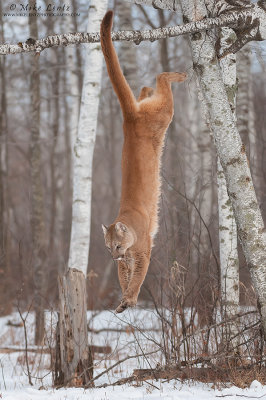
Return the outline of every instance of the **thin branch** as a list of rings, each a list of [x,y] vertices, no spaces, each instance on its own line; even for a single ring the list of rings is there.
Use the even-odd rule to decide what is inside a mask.
[[[25,352],[25,348],[18,348],[4,347],[0,347],[0,353],[8,354],[18,352]],[[36,353],[46,354],[50,354],[50,349],[48,348],[28,348],[27,346],[27,353],[31,352]],[[24,324],[23,322],[23,326],[24,328]]]
[[[169,10],[174,11],[178,10],[179,6],[179,2],[176,0],[126,0],[128,1],[135,4],[139,5],[150,6],[156,9],[165,9]]]
[[[98,334],[104,332],[111,332],[124,333],[122,332],[128,333],[128,329],[110,328],[93,329],[88,327],[88,332],[95,333],[93,334]],[[142,327],[141,332],[160,332],[160,329],[154,328],[143,328]],[[138,330],[138,328],[131,324],[130,323],[130,328],[131,326],[134,330]]]
[[[3,365],[1,361],[2,360],[0,360],[2,375],[3,381],[5,390],[7,390],[6,385],[4,374]]]
[[[226,12],[218,17],[204,19],[172,27],[166,27],[149,30],[139,31],[124,31],[112,32],[112,41],[134,41],[137,45],[143,41],[153,41],[169,37],[176,37],[180,35],[208,30],[214,27],[218,27],[229,26],[237,28],[239,25],[242,26],[248,21],[256,22],[256,31],[252,32],[252,36],[253,40],[264,40],[266,37],[266,14],[265,10],[256,4],[251,8],[235,11]],[[99,43],[101,38],[98,31],[93,33],[72,33],[47,36],[46,38],[37,40],[29,39],[25,43],[20,42],[17,44],[0,44],[0,55],[24,53],[25,52],[34,52],[39,53],[48,48],[60,46],[77,45],[83,43]]]
[[[155,24],[154,24],[152,20],[149,16],[145,9],[141,4],[139,7],[139,8],[143,14],[146,19],[147,23],[148,22],[152,29],[157,29]]]
[[[21,319],[23,323],[24,332],[25,346],[25,357],[27,369],[27,372],[29,383],[32,387],[33,385],[31,375],[29,367],[28,354],[28,347],[27,334],[26,321],[30,311],[32,303],[30,306],[26,314],[26,317],[24,318],[19,307],[19,302],[17,305],[17,309]]]
[[[212,240],[212,237],[209,228],[206,223],[202,216],[200,211],[194,202],[185,195],[187,194],[183,194],[178,190],[169,182],[165,176],[164,174],[163,177],[167,184],[178,194],[191,204],[195,209],[207,232],[211,248],[211,251],[217,267],[218,275],[219,276],[220,269],[220,265],[216,254],[214,248]]]
[[[138,358],[139,357],[143,357],[143,353],[139,354],[133,355],[132,356],[128,356],[119,361],[112,365],[108,368],[103,371],[103,372],[99,374],[88,382],[85,386],[85,388],[86,388],[90,387],[92,383],[103,375],[105,374],[114,368],[118,365],[130,359]],[[157,349],[157,350],[146,353],[145,356],[147,356],[158,352],[161,349]]]
[[[238,397],[242,397],[250,399],[259,399],[265,397],[265,394],[264,394],[260,396],[249,396],[237,394],[226,394],[224,395],[216,395],[216,397],[234,397],[234,396]]]

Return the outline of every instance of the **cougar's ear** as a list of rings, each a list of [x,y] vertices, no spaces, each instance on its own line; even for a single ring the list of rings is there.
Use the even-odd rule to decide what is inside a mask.
[[[128,231],[128,229],[126,225],[121,222],[117,222],[115,225],[115,229],[118,234],[122,234]]]
[[[102,228],[104,236],[106,235],[108,228],[103,224],[102,223]]]

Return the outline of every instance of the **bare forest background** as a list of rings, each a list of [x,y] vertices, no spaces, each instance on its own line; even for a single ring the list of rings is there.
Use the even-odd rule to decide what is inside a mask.
[[[84,68],[84,50],[82,46],[52,48],[42,52],[39,58],[40,112],[39,118],[40,136],[36,139],[29,128],[34,114],[31,104],[31,71],[34,55],[17,54],[0,59],[1,98],[0,145],[1,159],[0,180],[0,315],[8,314],[17,303],[28,310],[33,300],[35,290],[41,280],[44,309],[57,308],[58,292],[57,277],[66,271],[70,240],[72,196],[72,148],[77,127]],[[219,232],[217,201],[216,155],[209,129],[205,123],[193,72],[188,38],[184,36],[136,45],[132,42],[115,43],[124,73],[137,97],[142,86],[154,86],[156,75],[164,71],[187,71],[190,77],[184,85],[173,85],[175,108],[174,118],[168,130],[162,162],[162,192],[160,210],[160,226],[152,253],[151,264],[139,298],[148,305],[155,304],[170,305],[169,278],[175,262],[181,265],[184,286],[183,307],[195,305],[201,319],[208,319],[220,293]],[[120,164],[123,138],[121,112],[104,65],[93,167],[92,192],[92,216],[87,288],[89,309],[113,308],[117,304],[120,294],[116,267],[105,247],[101,224],[110,224],[117,215],[119,205],[121,178]],[[237,53],[237,125],[249,159],[254,185],[264,220],[266,220],[266,124],[265,115],[266,93],[265,66],[265,46],[252,42]],[[115,14],[114,30],[152,28],[182,24],[182,14],[140,6],[134,6],[121,0],[109,3]],[[78,15],[71,17],[37,18],[38,37],[45,37],[49,34],[86,31],[88,2],[81,0],[71,0],[71,7]],[[41,161],[39,194],[43,199],[42,213],[38,216],[44,245],[41,253],[42,265],[41,277],[34,273],[33,207],[32,170],[32,155],[37,145]],[[4,17],[0,9],[1,42],[15,43],[18,39],[22,42],[31,37],[27,17]],[[247,266],[239,245],[240,263],[240,305],[254,305],[254,295]]]

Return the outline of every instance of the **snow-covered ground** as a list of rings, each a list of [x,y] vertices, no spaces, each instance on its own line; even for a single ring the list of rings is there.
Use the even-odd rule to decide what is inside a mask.
[[[19,327],[9,326],[7,322],[17,323],[21,322],[18,312],[14,312],[11,316],[0,318],[0,399],[11,400],[39,400],[43,399],[60,400],[74,400],[91,399],[96,400],[159,399],[172,400],[176,399],[185,400],[205,400],[221,398],[236,399],[241,397],[246,398],[266,398],[266,387],[255,381],[251,384],[250,388],[242,389],[224,385],[219,388],[213,388],[213,385],[191,382],[181,382],[174,380],[167,382],[163,380],[153,380],[142,383],[139,387],[136,383],[119,386],[108,386],[104,388],[85,389],[71,388],[62,388],[58,390],[52,388],[52,374],[50,370],[50,355],[29,352],[29,368],[32,380],[34,386],[29,386],[25,356],[25,342],[23,326]],[[89,335],[90,342],[96,345],[111,345],[112,351],[109,355],[96,354],[94,377],[107,368],[128,355],[141,354],[156,350],[161,339],[160,322],[154,310],[143,310],[137,309],[127,311],[121,315],[117,315],[110,311],[88,313],[88,317],[90,330]],[[95,382],[96,386],[108,384],[127,376],[131,375],[134,369],[154,367],[158,363],[164,362],[160,358],[159,353],[146,357],[140,357],[128,360],[101,377]],[[53,333],[56,323],[56,314],[46,312],[46,327],[47,335],[45,347],[53,347]],[[29,313],[26,320],[28,344],[29,349],[34,349],[34,314]],[[11,348],[19,350],[11,353],[4,352],[3,348]]]
[[[25,385],[21,390],[10,390],[1,392],[3,400],[40,400],[44,399],[59,400],[83,400],[87,399],[94,400],[151,400],[212,400],[216,400],[223,397],[228,399],[235,400],[240,398],[261,399],[266,398],[266,387],[262,387],[257,381],[254,381],[249,389],[243,389],[233,387],[220,390],[214,389],[202,384],[182,384],[175,382],[166,383],[156,382],[158,389],[154,388],[147,383],[140,387],[136,387],[125,385],[121,387],[112,387],[97,389],[89,389],[85,390],[76,388],[72,388],[55,390],[51,389],[45,390],[40,390]]]

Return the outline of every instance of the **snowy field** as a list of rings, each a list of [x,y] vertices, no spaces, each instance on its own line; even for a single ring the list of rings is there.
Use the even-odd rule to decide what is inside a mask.
[[[45,399],[58,400],[74,400],[91,399],[96,400],[159,399],[172,400],[176,399],[185,400],[195,399],[199,400],[225,398],[231,399],[248,398],[266,398],[266,386],[262,386],[259,382],[253,381],[250,388],[242,389],[228,385],[214,388],[212,384],[205,384],[187,381],[182,383],[176,380],[167,381],[163,380],[154,380],[143,382],[139,387],[136,383],[90,389],[62,388],[57,390],[52,388],[52,374],[50,370],[50,354],[40,354],[29,351],[29,370],[31,375],[33,386],[29,386],[25,356],[25,340],[23,326],[17,327],[8,325],[8,320],[18,325],[21,321],[19,314],[15,312],[11,315],[0,319],[0,399],[17,400]],[[147,353],[158,349],[157,343],[161,340],[160,322],[153,310],[128,310],[121,315],[116,315],[110,311],[88,313],[89,327],[89,341],[95,345],[109,345],[113,351],[109,354],[96,354],[94,377],[110,366],[130,355]],[[131,375],[134,369],[155,367],[157,363],[164,362],[157,353],[146,357],[140,357],[128,360],[114,368],[96,380],[95,386],[108,385],[124,377]],[[46,312],[46,330],[47,334],[44,348],[48,349],[54,346],[53,335],[56,323],[56,314]],[[34,350],[34,316],[29,312],[26,322],[28,345],[29,350]],[[17,350],[10,353],[10,349]],[[23,317],[27,317],[24,312]]]

